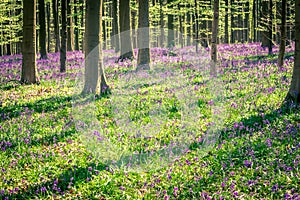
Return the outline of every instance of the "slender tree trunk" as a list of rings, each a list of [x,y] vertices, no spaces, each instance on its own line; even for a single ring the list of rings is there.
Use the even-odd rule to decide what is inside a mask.
[[[273,0],[269,0],[269,20],[268,27],[269,31],[268,40],[268,54],[270,55],[272,54],[273,40],[273,10],[272,12],[273,4]]]
[[[39,42],[41,57],[39,58],[43,59],[47,59],[46,42],[46,27],[45,8],[45,4],[44,0],[39,0],[38,3],[39,11],[39,15],[40,33]]]
[[[250,6],[249,2],[247,2],[245,3],[246,9],[245,7],[245,12],[244,27],[245,25],[244,29],[245,27],[244,34],[244,40],[245,42],[249,42],[250,28],[249,23],[250,25],[249,20],[249,14],[250,10],[249,6]]]
[[[211,54],[212,65],[211,68],[211,75],[215,76],[216,75],[216,71],[217,55],[217,43],[218,35],[219,17],[219,0],[214,0],[214,15],[213,20],[212,31]]]
[[[60,50],[60,35],[59,26],[58,9],[58,3],[57,1],[59,0],[52,0],[53,15],[54,23],[54,27],[55,43],[55,52],[59,52]]]
[[[102,61],[102,46],[101,42],[102,28],[102,6],[103,0],[98,1],[92,0],[86,0],[86,12],[85,35],[85,42],[84,46],[85,50],[84,49],[85,55],[85,79],[84,88],[82,93],[86,94],[91,93],[99,94],[104,93],[109,90],[105,77]]]
[[[269,43],[269,39],[268,38],[269,34],[268,27],[268,14],[269,10],[268,1],[266,0],[262,0],[261,5],[262,9],[261,10],[261,25],[263,28],[264,29],[261,34],[262,38],[262,47],[268,47]]]
[[[186,43],[187,41],[187,46],[190,46],[191,44],[191,15],[189,11],[186,13],[187,25],[187,39]],[[187,5],[188,11],[190,8],[190,4]]]
[[[120,35],[121,45],[121,54],[119,60],[122,61],[125,59],[131,59],[134,57],[132,45],[132,40],[130,24],[130,0],[120,0],[119,3],[120,3],[119,8],[120,25],[120,29],[121,37]]]
[[[78,25],[79,27],[78,20],[78,10],[77,3],[78,5],[78,0],[74,0],[74,5],[75,3],[74,10],[74,23],[75,27],[74,30],[75,42],[74,40],[75,44],[74,43],[75,50],[77,50],[78,52],[79,48],[79,30]]]
[[[149,1],[147,0],[139,0],[139,6],[138,4],[139,13],[138,18],[138,48],[139,46],[138,55],[138,65],[137,70],[144,69],[150,69],[150,47],[149,42],[150,44],[149,23]]]
[[[113,0],[112,3],[112,8],[113,20],[112,25],[113,45],[114,43],[115,52],[119,52],[120,50],[120,40],[119,29],[118,6],[118,0]]]
[[[50,11],[50,2],[47,2],[46,6],[47,16],[47,52],[50,52],[51,46],[50,47],[51,43],[51,38],[50,25],[51,21],[50,23],[50,14],[51,16]]]
[[[24,83],[30,84],[39,82],[39,81],[36,64],[36,38],[35,40],[36,32],[36,0],[23,0],[23,36],[22,57],[23,55],[22,63],[21,82]]]
[[[256,23],[257,23],[256,6],[257,6],[256,4],[256,0],[253,0],[253,4],[252,15],[252,31],[253,35],[252,33],[253,38],[252,38],[253,40],[252,41],[256,42],[257,36],[256,27],[257,27]]]
[[[66,70],[66,60],[67,42],[67,15],[66,11],[67,7],[67,0],[61,0],[61,19],[62,23],[61,38],[60,58],[60,72],[65,72]]]
[[[102,24],[103,40],[104,41],[103,44],[103,49],[107,49],[107,43],[106,28],[106,21],[104,20],[102,20]],[[102,6],[102,19],[103,19],[104,16],[105,18],[105,0],[101,0],[103,1]]]
[[[235,38],[236,40],[235,33],[235,29],[234,31],[235,26],[234,21],[234,5],[233,7],[234,0],[230,0],[230,4],[231,8],[230,11],[231,9],[230,13],[231,17],[230,21],[231,19],[231,43],[235,43]]]
[[[228,29],[229,25],[228,20],[228,14],[229,16],[228,11],[229,2],[228,1],[230,0],[225,0],[225,34],[224,38],[225,36],[224,40],[225,38],[224,42],[227,43],[229,43],[229,36]]]
[[[194,10],[195,14],[194,15],[195,19],[194,22],[194,26],[195,42],[196,52],[198,52],[199,35],[199,24],[198,7],[197,0],[194,0]]]
[[[131,29],[132,33],[132,41],[133,49],[137,48],[137,38],[136,23],[136,18],[137,12],[135,10],[131,10],[131,23],[132,31]]]
[[[287,3],[286,0],[282,0],[281,13],[281,36],[279,52],[278,59],[278,66],[280,69],[283,65],[284,61],[285,48],[286,42],[286,7]]]
[[[73,24],[72,9],[71,5],[72,1],[71,0],[67,0],[67,50],[70,51],[74,51],[74,35]]]
[[[214,16],[213,20],[212,35],[211,53],[211,59],[215,64],[217,61],[217,42],[218,34],[219,18],[219,0],[214,0]]]
[[[164,21],[163,6],[163,0],[159,0],[160,10],[160,47],[164,47],[164,41],[165,37],[164,28]]]
[[[174,46],[175,44],[175,40],[174,25],[174,16],[172,14],[168,13],[168,37],[167,44],[168,42],[167,46],[170,47]],[[169,9],[173,9],[172,8],[169,4],[170,4],[174,1],[172,0],[167,0],[167,4],[169,7]]]
[[[287,96],[286,100],[289,100],[290,99],[299,104],[300,100],[300,34],[296,34],[295,37],[295,55],[293,72],[291,84],[289,92]],[[296,33],[300,33],[300,0],[295,0],[295,12],[296,10],[295,17],[295,31]]]

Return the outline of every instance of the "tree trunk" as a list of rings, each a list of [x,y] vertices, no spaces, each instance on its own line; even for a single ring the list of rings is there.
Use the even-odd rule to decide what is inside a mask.
[[[250,7],[249,2],[246,2],[245,5],[246,6],[245,11],[244,27],[245,28],[244,33],[244,40],[245,42],[249,42],[249,31],[250,33],[249,28],[250,30],[249,25],[249,11],[250,13],[249,5]]]
[[[112,34],[113,38],[112,36],[113,41],[112,42],[114,46],[115,50],[115,52],[119,52],[120,50],[120,43],[119,26],[118,9],[118,0],[113,0],[112,3]]]
[[[174,16],[172,14],[168,13],[168,37],[167,44],[168,42],[167,46],[170,47],[174,46],[175,44],[175,40],[174,42],[175,37],[174,30]],[[169,7],[169,9],[173,9],[172,8],[169,4],[170,4],[174,1],[172,0],[167,0],[167,3]]]
[[[78,20],[78,10],[77,3],[78,5],[78,0],[74,0],[74,5],[75,3],[74,10],[74,22],[75,26],[74,33],[75,39],[74,37],[75,41],[74,40],[75,44],[74,42],[75,51],[76,49],[78,52],[79,48],[79,30],[78,25],[79,27]]]
[[[138,55],[138,59],[137,66],[138,64],[137,70],[144,69],[150,69],[150,49],[149,44],[150,40],[149,27],[149,1],[147,0],[139,0],[138,11],[139,15],[138,16],[138,48],[139,46]]]
[[[38,1],[39,15],[39,21],[40,29],[39,34],[40,32],[39,41],[40,52],[41,56],[40,59],[47,59],[46,42],[46,27],[45,8],[45,4],[44,0],[40,0]]]
[[[132,41],[133,49],[137,48],[137,38],[136,23],[136,16],[137,14],[135,10],[131,10],[131,25],[132,31],[131,29],[132,33]]]
[[[251,41],[256,42],[257,37],[257,33],[256,31],[257,23],[256,25],[257,21],[256,9],[257,10],[256,8],[257,4],[256,5],[256,0],[253,0],[252,16],[252,33],[253,33],[252,37],[254,38],[252,38],[253,40]]]
[[[106,28],[106,21],[104,20],[102,20],[102,24],[103,38],[103,42],[104,40],[103,45],[103,49],[107,49],[107,43]],[[105,17],[105,6],[104,4],[105,0],[101,0],[103,1],[102,4],[102,18]]]
[[[268,40],[268,54],[270,55],[272,54],[273,40],[273,10],[272,12],[273,4],[273,0],[269,0],[269,19],[268,23],[269,21],[268,26],[269,31]]]
[[[70,51],[74,51],[74,35],[72,14],[71,3],[72,3],[71,0],[67,0],[67,50]]]
[[[24,83],[30,84],[39,82],[39,81],[36,64],[36,10],[36,0],[23,0],[23,36],[22,57],[23,55],[22,63],[21,82]]]
[[[286,6],[287,4],[286,0],[282,0],[281,13],[281,31],[280,29],[281,35],[279,53],[278,57],[278,61],[277,63],[279,68],[281,68],[283,66],[284,60],[285,49],[286,41]]]
[[[214,0],[214,14],[212,30],[212,35],[211,52],[211,59],[214,64],[217,62],[217,43],[218,35],[219,17],[219,0]],[[215,73],[214,69],[213,70]]]
[[[295,56],[294,63],[293,74],[290,89],[288,94],[286,100],[289,100],[290,99],[296,103],[299,103],[300,101],[300,34],[296,34],[295,37]],[[296,10],[295,17],[295,31],[296,33],[300,33],[300,0],[295,0],[295,12]]]
[[[269,10],[268,1],[266,0],[262,0],[261,5],[262,9],[261,10],[261,25],[264,30],[263,30],[261,34],[262,38],[261,37],[262,47],[268,47],[269,43],[268,34],[269,34],[268,27],[268,14]]]
[[[190,46],[191,44],[191,15],[189,11],[186,13],[187,25],[187,39],[186,43],[187,41],[187,46]],[[190,8],[190,4],[187,5],[188,11]]]
[[[55,43],[55,52],[59,52],[60,50],[60,35],[59,26],[58,9],[58,4],[57,0],[52,0],[53,15],[54,23],[54,27]]]
[[[47,16],[47,52],[50,52],[51,50],[51,45],[50,47],[51,43],[51,39],[50,26],[50,22],[51,24],[50,19],[50,14],[51,16],[50,11],[50,2],[47,2],[46,6]]]
[[[103,0],[86,0],[86,12],[85,35],[85,42],[84,46],[85,58],[85,75],[84,73],[85,79],[84,88],[82,93],[86,94],[90,93],[99,94],[106,92],[109,88],[106,82],[102,61],[102,46],[101,42],[102,26],[102,6]]]
[[[65,72],[66,70],[66,60],[67,42],[67,16],[66,12],[67,6],[67,0],[61,0],[61,19],[62,23],[61,38],[60,56],[60,72]]]
[[[130,0],[120,0],[119,3],[120,30],[121,50],[121,54],[119,58],[120,61],[123,61],[125,59],[131,59],[134,57],[132,45],[132,41],[130,23]]]
[[[164,21],[163,6],[163,0],[159,0],[160,10],[160,47],[162,47],[163,49],[164,45],[165,34],[164,31]]]
[[[224,40],[225,38],[224,42],[227,43],[229,43],[229,39],[228,26],[229,26],[228,19],[228,8],[229,4],[228,0],[225,0],[225,34],[224,38],[225,36]]]
[[[231,18],[230,16],[231,20],[230,18],[231,22],[231,43],[235,43],[235,38],[236,40],[235,33],[236,31],[234,30],[235,26],[234,21],[234,9],[233,4],[234,0],[230,0],[230,4],[231,8],[230,14]]]

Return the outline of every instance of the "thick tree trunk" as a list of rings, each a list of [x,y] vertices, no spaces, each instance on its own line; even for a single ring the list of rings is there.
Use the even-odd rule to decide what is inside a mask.
[[[40,29],[39,34],[40,32],[39,43],[41,57],[39,58],[43,59],[47,59],[46,42],[46,27],[45,8],[45,4],[44,0],[40,0],[38,1],[39,15],[39,21]]]
[[[150,41],[149,26],[149,1],[147,0],[139,0],[138,10],[139,15],[138,16],[138,48],[139,46],[138,55],[138,60],[137,64],[138,64],[137,70],[144,69],[150,69],[150,49],[149,45]]]
[[[61,19],[62,23],[61,38],[60,56],[60,72],[65,72],[66,70],[66,60],[67,42],[67,16],[66,12],[67,6],[67,0],[61,0]]]
[[[121,54],[119,58],[120,61],[123,61],[125,59],[131,59],[134,57],[132,45],[131,29],[130,24],[130,0],[120,0],[119,3],[119,12],[120,26],[120,30],[121,50]]]
[[[101,37],[102,33],[102,6],[103,0],[98,1],[92,0],[86,0],[86,12],[85,35],[85,42],[84,46],[85,58],[85,75],[84,73],[85,79],[84,88],[82,93],[86,94],[90,93],[99,94],[106,92],[109,89],[107,85],[103,68],[102,59]]]
[[[75,24],[74,33],[75,38],[74,45],[75,50],[79,50],[79,30],[78,25],[79,27],[78,20],[78,10],[77,3],[78,5],[78,0],[74,0],[74,5],[75,3],[74,10],[74,26]]]
[[[72,9],[71,5],[72,1],[71,0],[67,0],[67,50],[70,51],[74,51],[74,35],[73,24]]]
[[[294,66],[292,79],[290,89],[288,94],[286,100],[289,100],[290,99],[299,104],[300,100],[300,34],[296,34],[295,37],[295,53]],[[295,0],[295,12],[296,10],[295,17],[295,31],[296,33],[300,33],[300,0]]]
[[[59,52],[60,50],[60,33],[59,26],[58,9],[58,5],[57,0],[52,0],[53,15],[54,23],[54,27],[55,43],[55,52]]]
[[[118,0],[113,0],[112,3],[112,34],[113,38],[112,36],[113,41],[112,42],[116,53],[120,51],[120,43],[119,26],[118,9]]]
[[[281,32],[280,46],[279,50],[278,61],[277,63],[279,68],[281,68],[283,66],[284,60],[285,49],[286,41],[286,6],[287,4],[286,0],[282,0],[281,13],[281,28],[280,32]]]
[[[23,55],[22,63],[21,82],[24,83],[30,84],[39,82],[39,81],[36,64],[36,10],[36,0],[23,0],[23,36],[22,57]]]
[[[175,44],[175,40],[174,42],[175,37],[174,30],[174,16],[172,14],[168,13],[168,35],[167,44],[168,42],[167,46],[170,47],[174,46]],[[170,4],[174,1],[172,0],[167,0],[167,2],[170,10],[171,9],[173,8],[168,4]]]
[[[268,1],[266,0],[262,0],[261,5],[262,9],[261,7],[261,15],[260,22],[261,20],[261,25],[263,28],[264,29],[261,34],[262,38],[261,37],[262,47],[268,47],[269,43],[269,39],[268,38],[269,34],[268,27],[268,16],[269,8]]]

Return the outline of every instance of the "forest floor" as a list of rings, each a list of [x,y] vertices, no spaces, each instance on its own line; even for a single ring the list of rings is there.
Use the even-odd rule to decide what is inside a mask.
[[[158,70],[167,68],[173,70],[174,74],[170,71],[156,74],[163,77],[164,83],[151,82],[145,74],[140,75],[132,74],[134,62],[115,63],[114,51],[104,50],[104,64],[107,77],[112,93],[93,100],[94,113],[105,133],[96,132],[90,139],[97,142],[92,145],[86,142],[78,128],[78,119],[84,118],[85,113],[75,112],[76,92],[80,91],[81,86],[77,79],[82,73],[83,54],[79,52],[67,52],[67,73],[59,73],[59,53],[48,54],[48,60],[37,60],[38,70],[41,81],[40,85],[20,85],[16,80],[20,80],[21,55],[0,57],[0,188],[0,199],[48,199],[52,198],[73,199],[231,199],[300,199],[300,134],[300,120],[299,107],[287,107],[281,106],[290,85],[293,63],[293,47],[288,48],[284,67],[280,69],[276,66],[278,48],[274,48],[274,56],[267,56],[267,50],[262,49],[258,43],[249,44],[219,45],[220,59],[220,73],[216,83],[206,76],[206,72],[188,60],[182,60],[175,52],[171,53],[166,49],[152,49],[152,60]],[[179,138],[181,131],[187,131],[185,124],[194,134],[188,137],[187,151],[161,167],[152,166],[146,171],[127,171],[113,167],[111,159],[122,159],[112,152],[102,153],[100,157],[95,152],[101,150],[102,133],[115,145],[120,146],[128,152],[153,152]],[[150,132],[156,132],[146,124],[159,121],[159,134],[141,138],[129,132],[138,129],[149,128]],[[210,130],[210,126],[215,126],[214,133],[215,145],[205,152],[200,151],[204,145],[202,136]],[[190,93],[196,100],[196,106],[188,104]],[[130,122],[118,124],[118,120],[123,120],[125,111]],[[180,92],[184,97],[176,96],[174,88],[185,88]],[[184,118],[182,106],[187,104],[188,110]],[[212,110],[219,110],[218,114],[214,115]],[[158,109],[158,113],[152,112]]]

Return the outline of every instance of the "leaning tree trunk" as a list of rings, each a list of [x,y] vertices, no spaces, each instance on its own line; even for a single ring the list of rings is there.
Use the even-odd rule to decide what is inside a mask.
[[[71,3],[72,3],[71,0],[67,0],[67,50],[70,51],[74,51],[74,35],[72,14]]]
[[[45,6],[45,2],[44,0],[40,0],[38,1],[39,15],[39,23],[40,27],[39,34],[40,32],[39,43],[41,57],[39,58],[43,59],[47,59],[46,41],[46,25]]]
[[[137,66],[138,64],[137,70],[144,69],[150,69],[150,51],[149,44],[150,40],[149,27],[149,1],[147,0],[139,0],[138,11],[139,15],[138,16],[138,49],[139,47],[138,54],[138,59]]]
[[[55,43],[55,52],[59,52],[60,50],[60,35],[59,26],[58,9],[58,3],[57,1],[59,0],[52,0],[53,17],[54,21],[54,27]]]
[[[66,60],[67,42],[67,18],[66,11],[67,7],[66,6],[67,0],[61,0],[61,19],[62,23],[61,38],[60,56],[60,72],[65,72],[66,70]]]
[[[216,72],[217,53],[217,43],[218,35],[219,17],[219,0],[214,0],[214,14],[212,30],[212,35],[211,52],[211,59],[213,63],[212,62],[212,67],[211,72],[212,72],[214,76]]]
[[[106,80],[103,68],[102,59],[102,37],[101,39],[102,31],[102,6],[103,0],[86,0],[86,12],[85,35],[85,41],[84,45],[85,59],[85,72],[84,76],[85,76],[84,88],[82,93],[87,94],[89,93],[100,94],[106,93],[109,89]]]
[[[121,50],[121,54],[119,60],[122,61],[125,59],[131,59],[134,57],[132,43],[131,31],[130,22],[130,0],[120,0],[119,3],[119,12],[120,26],[120,30]]]
[[[278,61],[277,63],[279,68],[281,68],[283,66],[285,50],[286,40],[286,7],[287,3],[286,0],[282,0],[281,13],[281,35],[279,53],[278,57]]]
[[[295,56],[294,63],[293,74],[290,89],[286,99],[288,100],[290,99],[297,103],[299,103],[300,101],[300,34],[296,34],[295,37]],[[295,3],[295,12],[296,10],[295,17],[295,32],[298,33],[300,32],[300,0],[296,0]]]
[[[24,0],[23,3],[23,30],[22,57],[23,55],[22,63],[21,82],[30,84],[39,82],[39,81],[36,64],[36,0]]]

